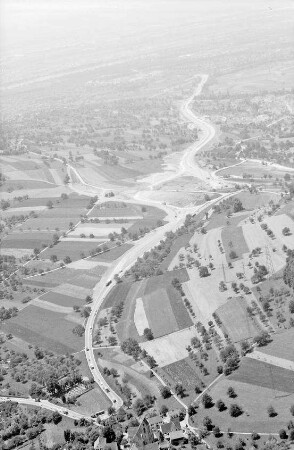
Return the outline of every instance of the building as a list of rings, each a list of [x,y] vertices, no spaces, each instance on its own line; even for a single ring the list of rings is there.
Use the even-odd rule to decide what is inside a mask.
[[[187,441],[187,439],[182,430],[178,431],[172,431],[169,435],[170,442],[172,445],[176,445],[176,446],[183,443]]]
[[[106,438],[99,436],[97,440],[94,443],[94,450],[105,450],[103,449],[107,448],[107,450],[118,450],[117,443],[115,442],[108,443],[106,442]]]
[[[154,431],[158,430],[163,423],[163,421],[162,417],[157,415],[157,416],[152,417],[148,418],[148,422],[152,430]]]
[[[128,430],[128,438],[131,444],[135,444],[137,448],[142,448],[142,447],[152,443],[155,441],[154,434],[152,429],[146,418],[144,417],[138,428],[137,426],[136,430],[133,430],[134,427],[130,427]]]
[[[174,431],[180,431],[181,429],[181,427],[180,422],[178,418],[173,418],[170,422],[166,423],[164,423],[160,426],[160,430],[164,437],[164,438],[168,438],[171,432],[172,433]]]

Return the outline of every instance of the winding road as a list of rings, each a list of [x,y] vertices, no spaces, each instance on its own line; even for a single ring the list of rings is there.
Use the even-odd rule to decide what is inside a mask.
[[[136,242],[137,243],[120,258],[114,262],[95,287],[93,291],[93,300],[91,313],[87,321],[85,332],[85,350],[88,364],[95,381],[116,408],[122,406],[123,402],[121,398],[107,383],[100,372],[95,355],[93,345],[93,333],[95,321],[99,310],[105,298],[113,287],[113,279],[116,274],[121,277],[136,261],[141,256],[159,243],[161,239],[164,239],[166,233],[170,231],[175,231],[183,224],[188,213],[199,213],[210,205],[212,205],[233,194],[231,193],[226,193],[215,199],[209,201],[199,206],[184,208],[177,208],[165,205],[163,207],[169,215],[165,218],[169,221],[165,225],[154,230]],[[191,97],[184,103],[181,109],[181,113],[191,122],[201,128],[202,132],[201,138],[193,144],[184,152],[180,166],[180,171],[170,176],[175,178],[187,172],[199,178],[205,177],[205,180],[212,176],[207,172],[202,170],[195,162],[195,154],[214,137],[215,131],[212,125],[199,118],[191,111],[190,106],[195,96],[200,95],[202,89],[207,79],[207,75],[201,75],[201,81]],[[149,200],[145,200],[144,203],[154,204],[159,202]],[[219,177],[213,175],[213,181]],[[135,196],[139,201],[139,195]]]

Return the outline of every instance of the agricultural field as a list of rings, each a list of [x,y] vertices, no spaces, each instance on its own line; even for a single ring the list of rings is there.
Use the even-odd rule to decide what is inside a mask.
[[[226,256],[227,262],[230,262],[242,259],[244,254],[249,253],[248,247],[243,235],[242,227],[234,226],[228,226],[222,229],[221,238]]]
[[[35,248],[41,249],[43,245],[48,246],[52,241],[53,234],[46,232],[14,232],[4,238],[1,244],[4,248],[26,249],[31,250]]]
[[[251,358],[245,356],[242,360],[239,368],[229,376],[230,380],[238,381],[256,386],[265,387],[269,389],[273,389],[275,391],[279,391],[290,394],[294,394],[294,383],[293,370],[286,369],[281,367]]]
[[[290,172],[291,174],[291,169],[281,168],[277,166],[256,161],[251,161],[249,160],[230,168],[218,170],[217,174],[226,178],[233,178],[240,179],[245,182],[253,182],[253,181],[265,184],[267,183],[272,184],[276,181],[276,178],[284,179],[285,174]]]
[[[91,258],[91,261],[95,261],[103,263],[110,263],[114,261],[120,257],[132,247],[132,243],[124,243],[123,245],[117,246],[113,248],[109,248],[109,250]]]
[[[239,342],[245,339],[251,338],[257,335],[259,331],[256,323],[248,314],[247,310],[248,304],[246,300],[242,297],[239,297],[228,300],[226,303],[216,310],[216,313],[219,317],[222,323],[225,332],[229,335],[233,342]]]
[[[33,345],[36,345],[60,354],[70,353],[81,350],[84,345],[84,341],[83,337],[79,337],[72,332],[77,323],[73,321],[73,315],[67,315],[55,312],[35,306],[29,306],[18,313],[17,317],[13,318],[2,324],[1,329],[4,333],[9,333]]]
[[[160,337],[150,341],[142,342],[141,345],[147,352],[149,355],[153,356],[157,363],[159,367],[163,367],[183,359],[187,357],[188,353],[186,347],[191,344],[191,339],[196,335],[195,331],[196,330],[192,327],[185,329],[172,333],[168,335]]]
[[[294,319],[294,315],[290,311],[289,305],[292,299],[291,292],[285,284],[283,280],[283,273],[280,271],[258,285],[253,287],[253,291],[255,296],[266,311],[271,322],[276,329],[281,331],[290,328]]]
[[[259,349],[259,351],[267,355],[271,356],[285,359],[293,363],[294,361],[294,348],[293,344],[294,340],[294,329],[290,329],[280,333],[275,334],[273,340],[266,346]]]
[[[214,384],[209,393],[213,400],[213,406],[207,409],[202,406],[201,401],[201,397],[197,402],[199,405],[195,419],[196,426],[201,426],[205,416],[209,416],[214,424],[220,427],[224,434],[223,438],[227,439],[226,435],[228,428],[236,432],[252,433],[254,431],[266,433],[278,433],[280,429],[286,428],[287,424],[292,418],[290,408],[293,403],[293,396],[286,392],[276,390],[272,387],[258,386],[241,381],[237,381],[232,378],[223,377],[218,383]],[[242,408],[243,413],[237,417],[231,417],[229,413],[230,404],[237,404]],[[225,409],[220,412],[215,404],[220,398],[225,404]],[[267,409],[271,404],[278,415],[273,417],[269,417]],[[232,398],[228,396],[227,391],[230,386],[234,389],[236,396]],[[231,443],[231,439],[227,440]]]
[[[81,259],[82,255],[89,256],[90,252],[97,250],[97,242],[71,241],[61,240],[58,244],[51,248],[46,249],[41,255],[42,259],[50,259],[51,255],[56,255],[59,260],[63,260],[67,255],[71,261],[76,261]]]
[[[85,415],[89,416],[103,410],[107,411],[108,408],[111,404],[109,400],[103,392],[99,388],[95,388],[86,392],[78,397],[76,404],[71,406],[72,410]]]
[[[145,328],[150,328],[155,338],[177,331],[192,325],[192,322],[186,309],[179,293],[171,284],[172,279],[177,276],[182,280],[187,280],[187,275],[186,271],[178,271],[178,273],[168,272],[166,274],[153,277],[135,283],[123,282],[116,285],[107,296],[103,304],[104,309],[113,307],[123,301],[124,305],[123,312],[116,327],[119,338],[121,342],[131,336],[141,342],[143,339],[143,332]]]

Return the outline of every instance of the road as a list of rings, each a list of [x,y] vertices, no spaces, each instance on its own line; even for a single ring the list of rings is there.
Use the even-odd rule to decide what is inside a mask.
[[[95,381],[116,408],[119,408],[123,403],[121,397],[114,392],[104,379],[98,367],[93,346],[93,331],[96,318],[103,301],[114,285],[113,279],[116,274],[122,276],[136,261],[140,257],[146,252],[157,245],[165,236],[168,231],[176,231],[185,221],[186,214],[191,213],[199,213],[210,205],[217,203],[232,194],[222,194],[219,198],[211,200],[202,205],[181,209],[168,206],[163,206],[168,214],[167,219],[168,223],[152,231],[136,242],[136,244],[111,266],[94,288],[93,293],[93,300],[91,313],[87,321],[85,332],[85,350],[88,364]],[[203,132],[201,139],[197,141],[184,152],[181,164],[181,171],[196,171],[196,176],[199,177],[199,171],[203,171],[194,162],[195,153],[205,145],[213,138],[215,133],[212,125],[207,123],[202,119],[198,119],[189,108],[193,98],[201,92],[203,86],[207,79],[207,76],[202,76],[201,81],[194,93],[183,105],[182,112],[187,119],[201,127]],[[154,201],[145,200],[145,203],[155,204]],[[205,178],[210,175],[205,171]],[[214,175],[215,179],[218,176]]]
[[[86,419],[93,422],[93,418],[84,415],[61,406],[57,405],[46,400],[37,401],[31,398],[13,397],[4,397],[0,396],[0,402],[5,402],[12,401],[22,405],[26,405],[38,407],[46,409],[52,411],[58,411],[61,415],[66,416],[72,419],[76,419],[78,420],[82,419]]]

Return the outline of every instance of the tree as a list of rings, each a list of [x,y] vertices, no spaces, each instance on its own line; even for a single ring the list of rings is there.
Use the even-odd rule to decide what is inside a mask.
[[[64,178],[64,184],[68,184],[70,182],[70,178],[68,174],[66,174]]]
[[[176,395],[181,396],[179,397],[183,398],[185,394],[185,391],[182,384],[181,383],[177,383],[175,386],[175,391]]]
[[[71,433],[70,429],[66,429],[65,431],[64,429],[64,438],[66,442],[69,442],[71,437]]]
[[[233,417],[237,417],[243,413],[243,411],[241,407],[237,404],[231,404],[229,410],[230,415]]]
[[[233,387],[230,386],[227,390],[227,394],[230,398],[234,398],[238,396],[237,395]]]
[[[115,441],[116,435],[114,431],[111,426],[105,426],[103,430],[103,437],[105,437],[107,443],[111,443],[111,442]]]
[[[271,340],[271,335],[266,331],[262,331],[261,333],[254,337],[253,341],[260,347],[263,346],[267,345]]]
[[[294,314],[294,300],[291,300],[289,303],[289,310],[291,314]]]
[[[72,261],[70,257],[68,256],[66,256],[63,261],[64,261],[65,264],[70,264]]]
[[[236,259],[238,257],[236,252],[233,250],[231,250],[229,254],[230,259]]]
[[[154,403],[155,399],[155,397],[149,394],[146,394],[143,399],[144,403],[146,407],[146,408],[150,408]]]
[[[294,441],[294,429],[290,429],[289,432],[289,439],[290,441]]]
[[[283,235],[285,236],[289,236],[291,233],[290,229],[288,227],[284,227],[282,231]]]
[[[207,417],[204,417],[203,421],[203,425],[209,432],[212,428],[212,421],[210,417],[209,416],[205,416]]]
[[[59,423],[62,419],[62,418],[61,414],[57,411],[54,411],[52,415],[52,420],[55,425]]]
[[[145,410],[146,410],[146,406],[143,400],[139,398],[137,398],[133,406],[135,412],[138,416],[142,415]]]
[[[165,386],[161,387],[160,391],[161,395],[164,399],[169,398],[171,395],[171,391],[169,387],[168,386]]]
[[[188,410],[188,414],[190,417],[196,414],[196,410],[194,406],[193,405],[189,405]]]
[[[273,406],[271,405],[267,408],[268,416],[271,417],[275,417],[277,414]]]
[[[260,439],[260,435],[256,432],[252,432],[251,437],[252,440],[254,441]]]
[[[195,449],[201,442],[201,441],[200,437],[199,437],[194,434],[192,434],[190,438],[190,443],[192,448]]]
[[[160,409],[160,414],[163,416],[165,416],[169,410],[167,406],[166,405],[162,405]]]
[[[216,403],[216,407],[217,407],[219,411],[224,411],[226,409],[225,402],[224,404],[223,400],[219,399]]]
[[[146,362],[152,370],[157,365],[156,361],[153,356],[148,355],[146,358]]]
[[[292,406],[291,404],[290,411],[291,415],[294,416],[294,403]]]
[[[53,202],[51,200],[47,200],[49,201],[46,203],[46,206],[49,208],[47,209],[52,209],[53,207]]]
[[[208,268],[205,266],[200,266],[199,269],[199,276],[202,277],[207,277],[209,274]]]
[[[205,393],[204,393],[201,400],[204,407],[207,408],[211,408],[209,407],[213,406],[213,403],[212,398],[209,394]]]
[[[111,405],[108,409],[108,412],[109,416],[113,415],[115,413],[116,409],[112,406]]]
[[[244,208],[240,199],[236,199],[234,200],[233,209],[234,213],[240,212],[240,211],[244,210]]]
[[[154,339],[153,334],[150,328],[145,328],[143,333],[146,340],[152,340]]]
[[[53,236],[52,241],[53,239],[53,245],[56,245],[58,243],[59,239],[59,236],[56,232]]]
[[[202,392],[202,390],[200,386],[198,385],[196,385],[195,388],[195,393],[198,394]]]
[[[81,325],[80,324],[78,325],[77,326],[73,328],[72,333],[78,335],[76,336],[82,337],[85,331],[85,328]]]
[[[287,439],[287,434],[285,429],[281,429],[279,432],[279,435],[280,439]]]
[[[57,255],[53,254],[55,255],[51,255],[50,258],[50,259],[53,263],[57,262],[58,258],[57,259]]]

